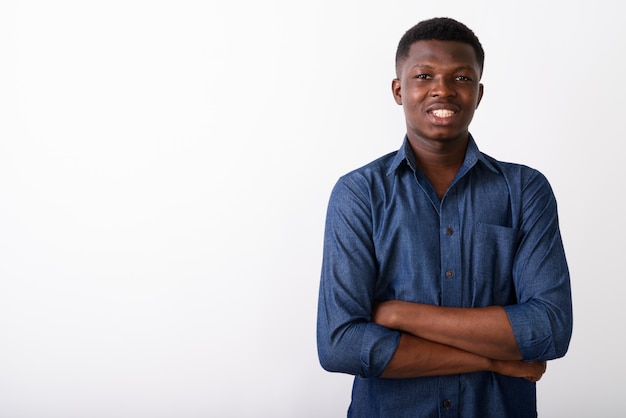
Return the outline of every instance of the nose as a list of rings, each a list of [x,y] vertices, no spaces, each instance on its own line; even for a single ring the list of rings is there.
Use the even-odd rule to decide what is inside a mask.
[[[434,81],[431,90],[431,95],[434,97],[450,97],[456,94],[453,84],[452,80],[450,80],[444,77],[438,77],[434,79]]]

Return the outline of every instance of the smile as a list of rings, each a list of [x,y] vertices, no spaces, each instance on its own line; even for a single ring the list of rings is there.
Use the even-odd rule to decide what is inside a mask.
[[[455,113],[454,111],[445,109],[436,109],[431,112],[434,116],[442,118],[445,118],[453,116]]]

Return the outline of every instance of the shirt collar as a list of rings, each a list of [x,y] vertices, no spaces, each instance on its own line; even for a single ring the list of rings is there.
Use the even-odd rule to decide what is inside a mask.
[[[469,140],[464,161],[460,171],[468,171],[479,161],[492,171],[499,172],[492,162],[492,161],[479,150],[475,141],[471,134],[469,136]],[[394,173],[405,161],[414,172],[417,167],[412,150],[409,143],[407,135],[405,135],[403,143],[401,147],[392,161],[387,172],[387,175]]]

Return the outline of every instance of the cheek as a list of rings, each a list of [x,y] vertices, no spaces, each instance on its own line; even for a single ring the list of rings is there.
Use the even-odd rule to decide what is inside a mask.
[[[403,105],[405,114],[414,118],[420,117],[421,113],[421,100],[414,96],[405,97],[403,99]]]
[[[475,106],[475,108],[478,108],[479,105],[481,100],[481,97],[479,96],[476,101]]]
[[[411,91],[407,94],[403,95],[402,100],[403,104],[406,108],[410,108],[412,109],[418,107],[422,100],[420,98],[419,92]]]
[[[479,90],[472,95],[472,98],[471,98],[475,105],[475,109],[476,108],[479,106],[482,96],[482,92]]]

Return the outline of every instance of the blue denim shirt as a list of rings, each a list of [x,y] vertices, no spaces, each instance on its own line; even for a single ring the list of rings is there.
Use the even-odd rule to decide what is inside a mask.
[[[480,152],[471,135],[464,162],[444,197],[440,201],[429,181],[417,166],[406,137],[402,148],[340,178],[332,191],[327,213],[318,312],[317,336],[320,361],[325,370],[355,375],[349,417],[478,417],[533,417],[537,416],[535,383],[488,372],[408,379],[383,379],[379,377],[393,355],[401,333],[370,322],[373,301],[394,299],[443,306],[467,307],[504,306],[524,360],[550,360],[563,356],[567,352],[572,330],[572,312],[569,274],[559,229],[555,197],[546,178],[538,171],[522,165],[500,162]]]

